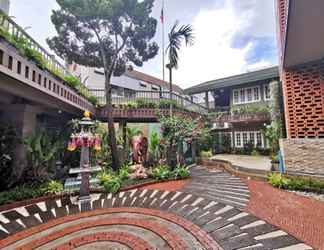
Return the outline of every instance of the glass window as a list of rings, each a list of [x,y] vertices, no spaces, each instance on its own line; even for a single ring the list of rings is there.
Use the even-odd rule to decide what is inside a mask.
[[[243,137],[242,135],[243,139],[243,145],[249,144],[248,143],[248,136],[246,135],[249,135],[245,132],[242,133]]]
[[[252,89],[250,88],[248,89],[247,90],[247,101],[250,102],[252,101]]]
[[[245,93],[244,89],[241,89],[240,92],[240,103],[244,103],[245,101]]]
[[[242,146],[241,141],[241,135],[238,131],[238,133],[236,133],[236,145],[237,147],[241,147]]]
[[[234,90],[234,103],[239,103],[239,91],[238,90]]]
[[[268,85],[264,85],[264,96],[265,100],[270,100],[271,99],[270,88],[269,83]]]
[[[254,94],[254,101],[259,101],[260,96],[259,89],[260,88],[257,87],[253,88]]]
[[[257,132],[256,135],[257,141],[257,145],[258,147],[262,147],[262,136],[260,132]]]
[[[256,145],[255,140],[255,133],[254,132],[250,132],[249,136],[250,136],[249,140],[250,140],[251,143],[252,141],[253,145]]]

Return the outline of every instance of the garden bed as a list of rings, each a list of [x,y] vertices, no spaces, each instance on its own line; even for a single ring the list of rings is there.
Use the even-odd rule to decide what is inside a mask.
[[[12,201],[6,204],[0,205],[0,212],[13,209],[19,207],[26,206],[37,203],[55,199],[61,199],[79,195],[79,191],[74,191],[72,192],[64,192],[60,194],[53,194],[36,197],[24,200],[16,201]],[[136,189],[142,188],[143,190],[146,186],[150,186],[152,185],[165,183],[166,184],[169,182],[182,181],[192,179],[189,177],[187,178],[172,179],[162,180],[157,180],[153,178],[150,178],[138,180],[129,180],[124,182],[121,188],[118,192],[123,192],[131,190]],[[90,192],[94,194],[95,193],[104,193],[104,189],[102,188],[93,188]]]

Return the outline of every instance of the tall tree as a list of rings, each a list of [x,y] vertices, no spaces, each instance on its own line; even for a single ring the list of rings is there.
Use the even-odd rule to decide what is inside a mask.
[[[112,155],[112,163],[114,170],[120,166],[116,142],[116,137],[114,127],[114,122],[112,116],[111,87],[111,76],[121,76],[125,71],[127,63],[132,63],[137,66],[142,66],[144,62],[154,57],[158,51],[158,46],[155,42],[151,41],[156,32],[157,20],[150,16],[152,9],[154,0],[144,0],[140,2],[137,0],[56,0],[61,9],[53,11],[51,19],[59,35],[47,40],[50,47],[60,56],[70,62],[75,62],[82,65],[104,69],[105,77],[105,87],[108,116],[109,141]]]
[[[169,69],[170,98],[172,101],[172,70],[173,68],[177,69],[178,67],[179,57],[179,53],[183,40],[185,40],[185,42],[186,46],[190,46],[194,44],[194,39],[193,28],[189,25],[183,25],[179,27],[178,28],[179,24],[177,20],[168,35],[168,39],[169,39],[167,48],[166,49],[167,54],[169,62],[167,65],[168,70]]]

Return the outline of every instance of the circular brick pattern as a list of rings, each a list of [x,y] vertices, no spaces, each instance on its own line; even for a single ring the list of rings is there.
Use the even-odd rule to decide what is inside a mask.
[[[238,196],[241,190],[245,191],[244,185],[240,181],[225,173],[215,172],[208,172],[206,168],[198,167],[193,169],[193,180],[184,188],[178,191],[146,190],[137,189],[112,195],[100,194],[92,195],[92,203],[76,204],[73,197],[47,201],[6,211],[0,213],[0,249],[14,249],[24,246],[35,247],[38,243],[41,249],[51,249],[72,242],[80,237],[100,233],[123,233],[140,238],[155,249],[287,249],[312,249],[299,240],[276,227],[241,209],[245,205],[239,206],[231,201],[228,196],[221,196],[222,190],[232,189],[237,191]],[[85,244],[87,248],[103,242]],[[106,241],[110,244],[123,244]],[[211,192],[211,187],[215,190],[215,194]],[[203,187],[210,191],[204,192]],[[223,194],[231,194],[230,191]],[[134,248],[125,245],[129,249]]]
[[[140,238],[127,233],[119,232],[101,232],[99,233],[89,234],[81,237],[75,238],[70,241],[57,246],[54,250],[68,250],[78,248],[85,246],[85,249],[88,249],[91,243],[95,243],[94,246],[98,242],[106,242],[106,245],[108,244],[107,242],[117,242],[122,244],[124,249],[125,245],[126,246],[132,249],[145,250],[152,250],[154,249],[151,245]]]

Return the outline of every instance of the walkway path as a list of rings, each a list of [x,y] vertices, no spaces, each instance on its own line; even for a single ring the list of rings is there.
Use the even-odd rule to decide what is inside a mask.
[[[271,160],[269,157],[265,156],[256,156],[244,155],[224,154],[220,154],[212,157],[211,159],[216,160],[220,160],[230,162],[232,165],[247,169],[248,170],[253,170],[270,171],[271,167]]]
[[[249,199],[249,190],[246,184],[242,182],[240,178],[233,176],[226,172],[218,170],[208,170],[204,167],[200,166],[197,166],[191,169],[192,181],[182,190],[185,192],[192,193],[202,197],[236,207],[236,208],[243,209],[246,205]]]
[[[193,168],[193,182],[180,191],[144,190],[134,190],[113,195],[93,195],[93,200],[90,205],[81,207],[73,204],[74,200],[69,198],[44,202],[4,212],[0,215],[0,249],[74,249],[105,249],[109,247],[117,249],[271,249],[312,249],[300,241],[279,229],[252,215],[241,210],[245,203],[229,205],[232,201],[230,197],[222,198],[218,189],[214,197],[212,192],[202,192],[204,183],[207,189],[211,186],[217,190],[217,182],[213,182],[214,177],[221,185],[223,179],[225,184],[235,181],[245,192],[246,188],[243,183],[226,174],[218,172],[209,173],[202,167]],[[203,183],[205,174],[209,181]],[[202,182],[198,186],[196,180]]]

